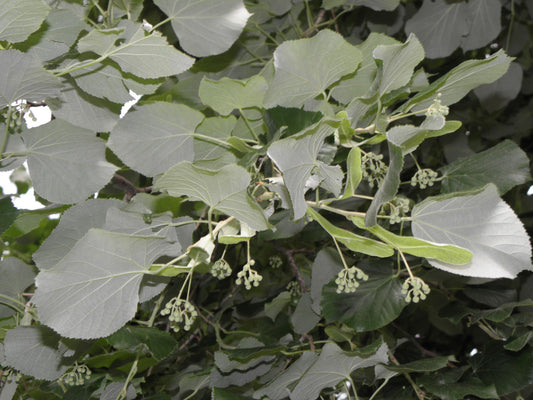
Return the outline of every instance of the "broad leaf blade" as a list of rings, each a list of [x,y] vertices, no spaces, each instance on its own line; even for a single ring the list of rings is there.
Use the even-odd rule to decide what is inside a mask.
[[[318,213],[311,208],[308,208],[307,213],[310,217],[318,222],[330,235],[353,251],[377,257],[388,257],[394,254],[393,249],[388,245],[384,243],[376,241],[372,239],[357,235],[347,230],[338,227],[332,224]]]
[[[0,53],[0,81],[0,109],[20,99],[24,99],[28,101],[41,101],[46,98],[58,95],[61,84],[58,78],[44,69],[37,59],[29,55],[20,52],[16,50],[2,50]]]
[[[2,278],[0,281],[0,318],[5,318],[14,314],[15,310],[5,305],[8,304],[16,306],[17,305],[1,295],[7,296],[11,298],[18,299],[26,288],[33,284],[36,275],[32,267],[15,257],[5,257],[0,263],[0,274]]]
[[[449,165],[445,166],[441,170],[443,176],[442,187],[442,192],[447,193],[473,189],[491,183],[495,184],[498,188],[500,195],[502,195],[515,186],[525,183],[531,179],[529,168],[529,158],[513,141],[506,140],[487,150],[469,157],[458,160]]]
[[[49,201],[67,204],[81,201],[102,188],[111,179],[116,167],[105,161],[105,144],[101,139],[97,138],[94,132],[71,125],[65,121],[57,119],[49,123],[24,132],[23,137],[27,150],[29,172],[36,192]]]
[[[203,114],[184,105],[160,102],[145,105],[130,113],[120,120],[111,133],[107,146],[116,153],[128,166],[144,175],[151,177],[162,173],[181,161],[192,161],[194,157],[193,148],[193,135],[196,127],[204,118]]]
[[[57,265],[50,269],[41,271],[36,280],[37,289],[32,301],[36,304],[41,321],[65,337],[89,339],[107,336],[119,329],[135,315],[139,298],[139,289],[143,275],[147,272],[156,257],[172,251],[172,245],[161,238],[149,238],[111,232],[92,228],[88,232]]]
[[[4,197],[0,197],[0,215],[2,215],[0,222],[0,235],[7,230],[17,218],[20,212],[13,204],[10,196],[6,196]]]
[[[474,277],[495,278],[513,278],[522,270],[533,270],[531,263],[531,246],[529,238],[522,224],[513,211],[498,195],[497,188],[493,185],[489,185],[476,193],[459,193],[429,198],[414,207],[412,213],[412,225],[413,235],[418,238],[438,243],[449,243],[466,249],[472,252],[473,258],[470,263],[460,266],[455,266],[433,260],[429,263],[435,267],[452,273]]]
[[[300,107],[307,101],[323,93],[324,90],[344,76],[355,71],[362,59],[361,52],[347,42],[338,34],[328,30],[322,30],[314,38],[283,42],[274,52],[274,58],[275,76],[265,97],[265,107],[271,108],[277,105],[288,107]]]
[[[0,10],[2,10],[0,14],[0,40],[15,43],[24,41],[30,34],[38,29],[50,11],[50,7],[42,0],[0,0]]]
[[[222,53],[230,48],[240,35],[248,19],[251,15],[247,10],[241,0],[184,0],[180,1],[168,0],[155,0],[154,2],[171,20],[172,27],[178,38],[183,49],[194,56],[203,57]]]
[[[247,189],[250,182],[250,176],[243,168],[233,164],[229,164],[216,171],[199,168],[188,162],[184,161],[171,168],[155,182],[154,189],[165,190],[172,196],[187,196],[193,200],[201,201],[213,208],[236,218],[258,231],[267,229],[269,225],[261,208],[248,194]]]
[[[461,44],[461,48],[465,51],[481,48],[497,38],[501,30],[501,17],[502,3],[497,0],[487,0],[483,1],[466,2],[466,7],[468,14],[470,29],[468,35],[462,38]]]

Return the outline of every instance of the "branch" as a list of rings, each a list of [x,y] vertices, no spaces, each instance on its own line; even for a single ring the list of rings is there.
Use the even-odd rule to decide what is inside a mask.
[[[144,188],[137,188],[134,184],[124,177],[120,175],[114,173],[113,179],[114,183],[121,187],[125,190],[126,194],[124,199],[127,201],[131,200],[137,193],[151,193],[152,189],[151,186]]]
[[[287,249],[279,245],[275,244],[275,248],[286,256],[294,274],[299,283],[302,294],[308,290],[306,286],[302,275],[294,260],[294,254],[301,253],[309,253],[314,251],[307,249]]]

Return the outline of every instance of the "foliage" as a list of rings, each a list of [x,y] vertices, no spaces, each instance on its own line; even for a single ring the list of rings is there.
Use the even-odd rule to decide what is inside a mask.
[[[531,40],[533,2],[524,0],[457,1],[433,0],[174,0],[0,0],[0,92],[1,170],[10,171],[21,195],[30,187],[21,167],[26,160],[33,188],[46,207],[39,211],[16,210],[9,196],[0,197],[2,249],[0,292],[0,399],[292,399],[521,399],[533,395],[533,283],[530,236],[533,229],[533,204],[526,194],[531,178]],[[24,122],[36,107],[49,106],[55,119],[31,130]],[[123,116],[120,109],[133,93],[142,99]]]

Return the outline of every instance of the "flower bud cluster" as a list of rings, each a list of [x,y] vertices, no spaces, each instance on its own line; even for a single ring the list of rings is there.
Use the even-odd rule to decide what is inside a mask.
[[[441,93],[438,93],[438,94],[431,106],[428,108],[425,114],[427,116],[434,116],[438,115],[443,116],[447,116],[449,112],[449,107],[446,106],[441,104]]]
[[[86,381],[90,379],[92,373],[90,369],[85,365],[76,365],[72,369],[61,376],[60,379],[63,383],[69,386],[79,386],[83,385]]]
[[[272,268],[276,269],[281,267],[283,263],[283,262],[282,258],[278,255],[274,255],[269,258],[269,264]]]
[[[433,186],[433,185],[436,180],[438,176],[437,172],[430,169],[422,169],[418,170],[412,178],[410,183],[413,187],[419,185],[422,190],[429,186]]]
[[[230,276],[232,272],[232,270],[230,266],[226,260],[222,258],[218,260],[211,266],[210,272],[212,276],[220,280]]]
[[[11,368],[7,368],[2,370],[2,374],[0,378],[0,383],[12,383],[10,382],[18,383],[20,380],[22,376],[20,373],[15,370]]]
[[[249,291],[252,287],[257,287],[263,278],[257,271],[251,268],[255,263],[255,262],[252,258],[249,262],[244,265],[242,270],[238,272],[236,282],[237,285],[240,285],[244,283],[245,288]]]
[[[358,280],[362,280],[364,281],[368,280],[368,276],[360,269],[354,266],[349,268],[345,268],[339,272],[335,281],[337,285],[336,293],[350,293],[355,292],[360,283]]]
[[[292,281],[288,283],[286,288],[289,292],[292,298],[299,298],[301,295],[302,294],[300,285],[299,284],[297,281]]]
[[[404,282],[402,286],[402,294],[404,294],[406,302],[411,302],[417,303],[421,300],[425,300],[430,291],[429,286],[421,279],[417,277],[408,277]]]
[[[404,216],[408,213],[410,208],[409,199],[402,197],[396,197],[390,202],[384,204],[381,210],[381,214],[388,214],[390,217],[390,221],[389,219],[390,224],[393,224],[401,222],[403,216]]]
[[[162,316],[169,315],[170,327],[175,332],[179,332],[182,328],[186,331],[189,331],[191,327],[194,323],[198,314],[195,308],[189,301],[175,297],[165,304],[165,308],[161,312]]]
[[[370,187],[379,186],[382,182],[388,169],[387,165],[382,161],[383,155],[370,152],[363,155],[361,162],[362,162],[362,177],[368,182]]]

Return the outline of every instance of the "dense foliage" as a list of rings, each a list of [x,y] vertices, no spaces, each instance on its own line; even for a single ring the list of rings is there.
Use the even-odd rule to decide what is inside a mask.
[[[526,193],[530,183],[532,64],[533,1],[522,0],[267,0],[0,0],[0,170],[11,171],[20,195],[32,187],[46,207],[36,211],[16,210],[9,195],[0,197],[2,256],[0,263],[0,400],[19,399],[292,399],[524,399],[533,397],[533,280],[529,234],[533,231],[533,203]],[[43,105],[52,109],[53,121],[30,130],[23,121]],[[123,116],[120,108],[136,94],[142,98]]]

